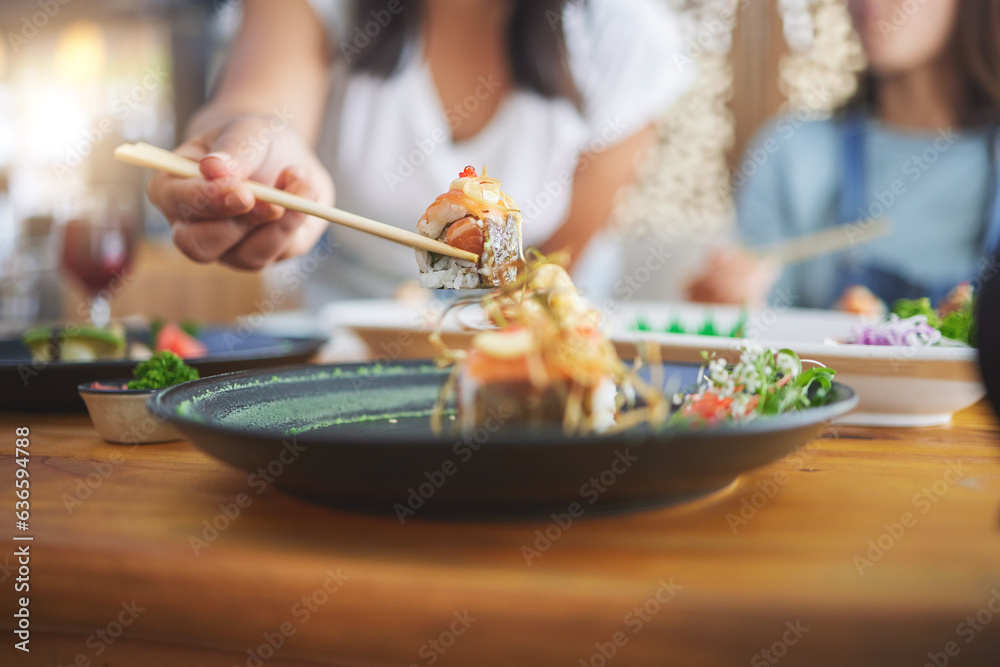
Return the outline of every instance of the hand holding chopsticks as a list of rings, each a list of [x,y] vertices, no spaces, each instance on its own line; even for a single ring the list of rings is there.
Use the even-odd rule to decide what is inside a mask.
[[[887,219],[879,218],[832,226],[791,239],[752,248],[735,248],[721,249],[709,254],[701,272],[691,278],[685,286],[688,298],[694,301],[709,303],[745,303],[753,307],[762,306],[781,273],[781,268],[871,242],[890,233],[891,225]]]
[[[326,220],[330,222],[368,233],[407,246],[461,259],[476,263],[479,258],[473,253],[455,248],[446,244],[394,226],[372,220],[329,206],[247,179],[246,184],[257,199]],[[138,166],[160,170],[182,178],[197,179],[203,178],[198,163],[166,150],[144,143],[122,144],[115,151],[115,157],[120,161]]]

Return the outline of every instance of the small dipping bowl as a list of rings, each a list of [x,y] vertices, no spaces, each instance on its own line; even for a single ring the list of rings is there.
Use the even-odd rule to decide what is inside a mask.
[[[156,389],[146,389],[130,390],[126,389],[129,379],[91,382],[80,384],[78,390],[87,407],[91,419],[102,438],[108,442],[119,444],[150,444],[176,441],[184,438],[170,423],[155,418],[145,407],[150,396],[162,390]]]

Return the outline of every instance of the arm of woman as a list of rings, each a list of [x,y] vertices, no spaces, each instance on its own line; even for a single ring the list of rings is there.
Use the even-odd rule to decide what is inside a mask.
[[[205,181],[187,180],[157,172],[146,189],[152,202],[162,210],[173,228],[175,244],[187,255],[198,262],[220,261],[241,269],[258,269],[272,262],[308,251],[326,229],[324,221],[257,200],[242,181],[250,178],[325,203],[333,203],[333,182],[311,148],[319,134],[328,86],[329,51],[322,22],[305,0],[291,0],[279,3],[268,0],[245,0],[243,21],[212,100],[190,122],[187,140],[176,149],[177,154],[199,161]]]
[[[599,153],[582,153],[574,175],[573,194],[567,220],[543,246],[542,251],[548,253],[563,250],[569,251],[572,262],[579,258],[592,238],[610,219],[619,193],[634,181],[638,166],[655,139],[655,126],[651,124],[630,137]]]
[[[784,149],[765,150],[763,146],[782,146],[778,142],[782,135],[775,130],[781,125],[773,122],[760,131],[738,166],[737,174],[750,173],[734,192],[737,217],[737,240],[751,246],[761,246],[789,238],[787,170]],[[763,307],[784,270],[774,259],[762,257],[737,245],[727,247],[717,248],[709,252],[699,273],[688,280],[685,286],[689,300],[705,303],[745,304],[751,307]],[[750,155],[767,155],[763,162],[753,162]]]

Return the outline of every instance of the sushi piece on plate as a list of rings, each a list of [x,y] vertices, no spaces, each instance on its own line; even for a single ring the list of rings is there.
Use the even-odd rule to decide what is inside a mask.
[[[593,364],[588,368],[573,367],[572,363],[590,352],[600,352],[600,334],[592,329],[572,332],[554,346],[546,346],[534,332],[521,328],[509,328],[495,332],[484,332],[474,338],[471,350],[460,367],[456,389],[457,409],[461,427],[465,432],[494,420],[499,428],[509,424],[560,424],[584,432],[603,432],[615,424],[617,392],[612,369]]]
[[[482,332],[475,336],[468,354],[442,348],[443,361],[456,364],[452,376],[459,426],[466,431],[482,425],[560,424],[567,433],[605,432],[615,425],[618,410],[632,394],[632,375],[600,328],[602,317],[578,292],[563,267],[543,260],[529,260],[523,276],[483,299],[482,306],[498,330]],[[451,388],[447,386],[439,405],[448,399]]]
[[[480,256],[478,263],[458,259],[423,250],[416,251],[421,287],[436,289],[463,289],[494,288],[513,281],[524,263],[521,236],[522,217],[513,200],[501,190],[501,183],[485,175],[479,176],[473,167],[467,167],[451,185],[449,191],[437,198],[427,209],[417,224],[417,231],[422,235]]]

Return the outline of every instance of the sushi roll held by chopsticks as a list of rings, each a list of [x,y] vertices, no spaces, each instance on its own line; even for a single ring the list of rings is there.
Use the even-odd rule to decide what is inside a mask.
[[[479,255],[478,264],[424,250],[416,250],[421,287],[435,289],[460,289],[495,288],[513,281],[524,263],[521,236],[522,217],[513,200],[501,190],[501,182],[484,174],[479,177],[472,166],[465,169],[451,185],[449,191],[437,198],[428,208],[417,224],[418,234]]]

